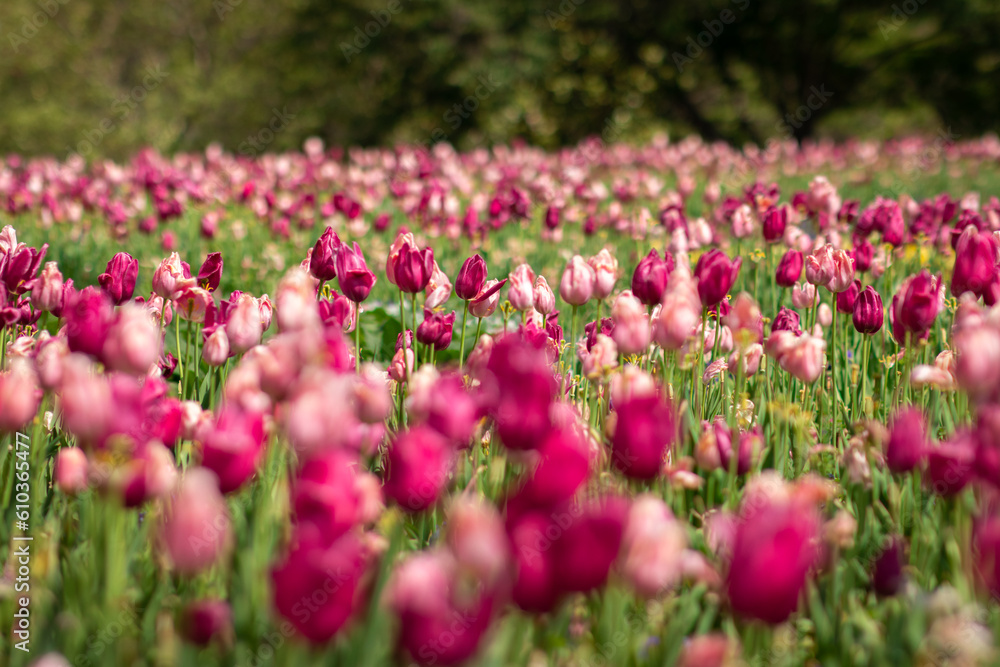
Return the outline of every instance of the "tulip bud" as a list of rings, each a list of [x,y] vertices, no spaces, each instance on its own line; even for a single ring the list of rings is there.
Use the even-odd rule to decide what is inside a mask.
[[[846,290],[836,295],[836,306],[837,312],[847,314],[852,314],[854,310],[854,305],[858,295],[861,290],[861,285],[859,280],[854,280],[851,286]]]
[[[841,249],[832,252],[832,269],[830,280],[825,285],[831,292],[838,293],[848,290],[853,283],[855,274],[853,260],[847,251]]]
[[[816,303],[816,286],[808,283],[797,284],[793,287],[792,298],[793,306],[797,308],[804,309],[813,307]]]
[[[782,257],[776,270],[775,279],[778,285],[786,288],[795,285],[801,275],[803,267],[803,257],[802,253],[794,249],[789,249]]]
[[[336,263],[337,250],[342,244],[339,238],[331,227],[327,227],[312,249],[307,268],[310,274],[320,282],[326,282],[332,280],[337,276]]]
[[[902,473],[908,472],[919,466],[926,456],[929,445],[927,438],[925,420],[921,411],[915,408],[910,408],[898,412],[893,419],[889,438],[885,449],[886,463],[891,472]]]
[[[674,258],[668,254],[661,260],[658,250],[654,249],[639,262],[633,275],[631,287],[633,293],[644,305],[653,306],[660,303],[668,283],[669,274],[674,270]]]
[[[57,454],[55,462],[55,481],[60,490],[67,495],[75,495],[84,491],[88,485],[88,460],[83,450],[77,447],[63,447]]]
[[[635,499],[630,508],[622,541],[621,563],[624,577],[637,592],[647,597],[659,597],[681,580],[683,552],[687,546],[687,537],[685,529],[674,517],[664,502],[653,495],[643,495]]]
[[[620,351],[624,354],[638,354],[646,350],[651,340],[651,330],[647,312],[641,302],[627,290],[619,294],[612,309],[612,314],[615,324],[613,332],[613,337]]]
[[[228,318],[225,325],[225,336],[227,340],[226,357],[230,354],[242,354],[260,343],[263,332],[263,327],[260,315],[260,306],[257,299],[243,292],[238,298],[235,304],[231,304],[228,313]],[[212,365],[220,365],[211,363],[206,355],[206,362]],[[221,352],[221,348],[215,352]]]
[[[416,512],[426,509],[435,503],[447,484],[453,465],[454,451],[450,443],[434,431],[424,426],[419,426],[399,434],[389,449],[386,462],[387,474],[384,487],[384,493],[407,511]]]
[[[598,254],[588,259],[588,262],[595,272],[594,297],[600,300],[607,298],[613,292],[617,276],[618,264],[617,260],[607,248],[603,248]]]
[[[434,309],[444,304],[449,298],[452,292],[453,287],[447,275],[443,272],[435,260],[434,269],[431,278],[428,283],[425,292],[425,301],[424,303],[426,308]]]
[[[170,300],[176,299],[184,288],[197,285],[195,280],[185,273],[184,268],[178,254],[175,252],[162,261],[154,273],[152,280],[153,292],[165,299]]]
[[[612,445],[612,463],[627,476],[636,479],[652,479],[660,473],[666,452],[677,438],[677,423],[672,408],[657,396],[638,396],[616,407],[617,418]]]
[[[763,229],[762,229],[764,240],[769,243],[773,243],[781,240],[784,235],[788,219],[788,209],[784,206],[772,206],[764,213]]]
[[[522,311],[526,311],[534,307],[534,289],[533,284],[536,279],[533,271],[529,265],[525,264],[521,264],[510,274],[509,278],[508,299],[515,310]],[[545,278],[538,277],[542,280]]]
[[[882,300],[878,292],[871,286],[867,286],[858,294],[853,307],[853,323],[858,332],[870,335],[879,331],[883,325],[884,315]]]
[[[482,291],[487,279],[487,266],[485,260],[477,254],[465,260],[455,281],[455,292],[458,297],[467,301],[474,299]]]
[[[564,270],[560,284],[560,295],[565,302],[571,305],[579,306],[585,304],[593,294],[596,275],[592,267],[579,255],[574,255]]]
[[[494,279],[486,282],[482,290],[476,298],[469,302],[469,313],[478,318],[483,318],[488,317],[494,313],[499,303],[499,291],[508,280],[499,281]]]
[[[225,638],[232,634],[232,612],[228,602],[221,600],[205,599],[190,603],[185,610],[182,622],[182,630],[186,639],[194,644],[201,646],[208,646],[214,638],[221,637]]]
[[[434,261],[433,250],[429,247],[419,251],[413,246],[407,244],[400,249],[397,264],[394,269],[394,273],[399,289],[405,293],[414,294],[423,291],[433,275]],[[461,294],[456,289],[456,293]]]
[[[696,265],[694,274],[697,279],[697,290],[703,306],[708,307],[714,306],[723,300],[735,282],[742,264],[742,257],[732,261],[720,250],[713,248],[701,256]]]
[[[49,312],[57,312],[61,310],[64,300],[64,280],[56,262],[47,262],[39,276],[32,283],[30,298],[32,305],[38,310]]]
[[[341,291],[354,303],[360,303],[366,300],[376,280],[374,273],[369,270],[363,254],[356,241],[352,248],[342,243],[335,252],[335,266]]]
[[[230,346],[225,327],[218,327],[207,338],[204,343],[202,353],[203,360],[209,365],[215,367],[222,366],[228,359],[230,355]]]
[[[147,311],[142,306],[135,304],[125,304],[119,309],[116,319],[109,329],[103,348],[102,358],[109,367],[132,375],[145,375],[159,358],[161,343],[161,331]]]
[[[552,290],[549,286],[544,276],[539,275],[535,280],[533,295],[534,308],[543,315],[549,315],[555,310],[555,296]]]
[[[19,359],[12,363],[10,370],[0,374],[0,433],[5,432],[10,433],[20,430],[34,417],[39,407],[41,392],[38,386],[36,376],[29,361],[24,359]]]

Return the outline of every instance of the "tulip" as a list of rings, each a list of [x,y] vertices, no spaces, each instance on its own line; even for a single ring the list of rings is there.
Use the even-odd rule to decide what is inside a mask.
[[[0,278],[9,293],[13,295],[21,295],[30,289],[47,252],[48,244],[43,244],[40,250],[32,247],[28,247],[22,243],[17,245],[5,253],[0,264]]]
[[[222,366],[228,359],[230,355],[230,343],[226,332],[226,328],[220,326],[215,329],[205,340],[202,351],[202,358],[208,366],[217,367]]]
[[[337,252],[342,243],[331,227],[327,227],[322,234],[312,249],[309,261],[308,270],[310,274],[322,283],[332,280],[337,276],[336,258]]]
[[[978,297],[983,296],[986,289],[991,282],[997,263],[997,256],[1000,249],[996,238],[990,232],[980,232],[974,225],[970,225],[960,234],[956,248],[954,270],[952,275],[951,292],[956,298],[967,292],[971,292]]]
[[[488,317],[494,313],[499,303],[499,291],[508,280],[499,281],[494,279],[486,282],[480,294],[473,300],[469,302],[469,312],[474,316],[478,318],[483,318]]]
[[[805,334],[797,339],[793,347],[779,359],[779,365],[805,384],[813,384],[823,372],[825,365],[825,352],[826,343],[823,339],[807,334]]]
[[[511,449],[531,449],[537,447],[552,428],[550,408],[555,398],[557,387],[544,352],[530,345],[517,334],[503,338],[494,344],[481,379],[481,388],[484,403],[496,423],[498,433],[506,446]]]
[[[91,285],[73,296],[64,308],[63,316],[66,321],[66,337],[70,351],[84,353],[100,359],[112,323],[113,315],[112,305],[104,293]]]
[[[424,304],[426,308],[434,309],[444,304],[449,298],[452,292],[453,287],[447,275],[443,272],[435,261],[433,273],[426,287]]]
[[[886,464],[891,471],[897,473],[909,472],[920,465],[926,456],[929,446],[926,433],[926,426],[924,417],[920,410],[915,408],[909,408],[898,412],[893,419],[889,436],[885,449]]]
[[[184,319],[196,323],[203,323],[209,310],[215,308],[214,298],[206,289],[192,285],[182,289],[175,299],[175,305],[178,315]]]
[[[805,273],[807,282],[818,287],[828,285],[834,277],[834,274],[836,269],[834,257],[834,252],[832,246],[827,243],[821,246],[805,259]]]
[[[509,275],[508,301],[509,300],[514,309],[522,312],[530,310],[534,307],[534,288],[533,284],[536,279],[534,272],[528,264],[521,264]]]
[[[292,505],[297,526],[310,525],[314,526],[327,544],[331,544],[361,522],[366,481],[361,481],[372,474],[358,470],[359,465],[355,455],[340,449],[334,449],[309,458],[302,466],[296,475],[292,491]]]
[[[11,370],[0,374],[0,433],[12,433],[19,430],[31,421],[38,409],[41,397],[41,392],[38,386],[36,376],[29,362],[23,359],[19,359],[11,364]]]
[[[159,536],[166,553],[177,571],[187,574],[192,574],[206,569],[222,558],[232,545],[233,531],[227,505],[219,489],[216,476],[208,469],[196,467],[186,471],[168,505],[161,524]]]
[[[490,590],[479,591],[463,586],[454,557],[445,550],[414,553],[397,567],[387,585],[387,598],[390,607],[399,618],[398,646],[409,655],[414,664],[422,666],[439,665],[457,665],[466,662],[476,653],[497,608]]]
[[[883,325],[884,315],[882,300],[878,292],[871,286],[867,286],[858,294],[853,307],[853,323],[858,332],[870,335],[879,331]]]
[[[613,497],[588,501],[578,510],[579,514],[552,544],[552,558],[556,566],[554,577],[557,589],[566,592],[586,592],[603,586],[607,580],[610,570],[620,551],[625,524],[628,514],[628,504],[624,499]]]
[[[397,382],[404,382],[413,373],[414,365],[414,354],[412,346],[405,349],[401,348],[397,349],[390,363],[388,373],[390,378]]]
[[[579,306],[587,303],[593,294],[596,275],[593,268],[579,255],[574,255],[566,266],[560,282],[560,296],[567,303],[574,306]]]
[[[714,306],[721,302],[735,282],[742,264],[742,257],[732,261],[721,251],[713,248],[699,258],[695,268],[694,274],[697,279],[697,287],[699,296],[704,307]]]
[[[846,290],[841,292],[836,295],[836,306],[837,312],[845,314],[852,314],[854,311],[854,305],[861,290],[861,285],[859,280],[854,280],[851,286]]]
[[[159,357],[162,338],[160,329],[146,310],[137,304],[125,304],[119,309],[116,319],[109,329],[104,343],[101,357],[109,368],[138,376],[145,375]]]
[[[214,292],[218,287],[220,282],[223,269],[223,261],[221,252],[209,253],[199,270],[197,277],[197,284],[204,289],[210,292]]]
[[[902,588],[905,578],[903,570],[904,562],[904,556],[903,552],[905,544],[901,537],[892,537],[875,561],[873,567],[871,576],[872,588],[880,596],[892,596],[897,594]]]
[[[590,472],[590,459],[586,444],[572,428],[561,428],[553,430],[537,445],[538,461],[519,491],[519,500],[537,507],[552,507],[571,500],[586,481]]]
[[[189,274],[185,274],[184,268],[178,254],[174,252],[162,261],[154,273],[152,280],[152,288],[154,293],[163,298],[169,300],[175,300],[184,288],[194,286],[196,284]]]
[[[819,552],[816,542],[818,538],[820,522],[814,508],[791,501],[770,501],[757,506],[743,518],[736,529],[726,586],[730,603],[737,614],[774,625],[784,622],[796,610],[810,572],[818,564]]]
[[[668,252],[662,260],[657,250],[653,248],[647,256],[640,261],[634,272],[631,285],[632,292],[644,305],[653,306],[660,303],[668,283],[669,274],[674,270],[674,259]]]
[[[228,318],[225,324],[225,332],[228,343],[227,355],[231,354],[243,354],[260,343],[263,332],[263,326],[261,320],[259,303],[257,299],[248,294],[242,293],[237,299],[235,304],[230,306],[227,313]]]
[[[389,282],[394,285],[398,285],[396,274],[399,264],[400,253],[404,247],[415,247],[415,241],[412,234],[401,229],[391,245],[386,265],[386,275]]]
[[[341,290],[347,298],[357,304],[366,300],[376,280],[374,273],[369,270],[363,254],[356,241],[352,249],[345,244],[340,244],[335,253],[335,260],[336,272]]]
[[[782,257],[776,270],[775,279],[778,285],[784,287],[791,287],[797,283],[802,272],[803,266],[803,257],[802,253],[794,249],[789,249]]]
[[[816,305],[816,286],[809,283],[796,284],[793,288],[792,295],[792,302],[794,307],[802,309],[810,308]]]
[[[555,296],[552,290],[549,286],[544,276],[539,275],[535,280],[533,292],[533,298],[534,308],[544,316],[551,314],[555,308]]]
[[[460,569],[467,571],[488,588],[493,588],[507,577],[512,555],[502,518],[496,507],[489,501],[461,493],[450,504],[447,515],[445,540],[451,550]]]
[[[425,424],[452,442],[455,446],[463,448],[467,446],[480,418],[479,407],[475,400],[465,387],[459,375],[451,374],[439,375],[433,366],[425,365],[413,378],[406,404],[412,422]],[[432,377],[424,378],[425,369],[432,372]]]
[[[56,456],[54,474],[56,486],[64,493],[68,495],[76,495],[86,490],[88,486],[88,461],[85,453],[77,446],[61,448]]]
[[[328,545],[312,526],[296,530],[290,551],[271,572],[274,606],[280,615],[314,645],[329,641],[363,609],[367,602],[367,594],[364,586],[369,567],[369,559],[362,543],[356,535],[349,533]],[[308,603],[308,611],[303,607]]]
[[[255,473],[262,458],[265,435],[262,415],[248,412],[231,406],[225,408],[219,415],[215,422],[200,435],[202,447],[202,465],[216,474],[219,480],[219,487],[223,493],[229,493],[238,489]]]
[[[451,342],[455,317],[455,311],[446,316],[440,313],[435,313],[425,307],[424,312],[424,319],[417,329],[417,340],[422,344],[432,346],[438,351],[446,350]]]
[[[186,639],[192,643],[201,646],[208,646],[213,639],[221,637],[224,641],[228,641],[232,633],[232,611],[228,602],[216,599],[202,599],[191,603],[185,608],[182,624],[182,631]]]
[[[667,450],[675,442],[677,435],[677,421],[672,408],[657,396],[640,396],[616,406],[617,419],[612,444],[612,463],[627,476],[634,479],[653,479],[660,473]]]
[[[384,493],[406,511],[419,512],[434,505],[446,487],[454,463],[454,450],[450,443],[436,432],[425,426],[418,426],[397,435],[389,449],[386,460],[386,473]]]
[[[676,520],[670,510],[663,501],[653,495],[641,495],[631,505],[625,527],[621,554],[622,572],[627,582],[641,595],[651,598],[658,597],[679,583],[682,572],[682,561],[687,542],[687,535],[684,526]]]
[[[486,261],[477,253],[464,261],[455,282],[455,292],[458,297],[466,301],[474,300],[482,290],[486,282],[488,273]]]
[[[284,275],[279,283],[275,301],[275,308],[277,315],[277,323],[279,332],[304,330],[319,324],[320,320],[319,311],[316,304],[316,283],[314,278],[300,267],[294,267]]]
[[[874,248],[870,241],[866,239],[856,239],[852,256],[854,260],[856,271],[863,273],[867,271],[871,268],[873,262]]]
[[[855,273],[853,260],[847,251],[841,249],[832,252],[832,269],[830,280],[825,285],[830,291],[838,294],[849,289],[854,282]]]
[[[831,327],[833,316],[833,312],[829,305],[825,303],[820,303],[817,309],[817,323],[822,327]]]
[[[433,274],[434,262],[433,250],[429,247],[419,251],[414,246],[404,245],[399,252],[397,265],[394,269],[394,274],[397,281],[397,285],[402,292],[410,294],[415,294],[425,289]]]
[[[582,359],[584,375],[590,380],[604,379],[618,364],[618,349],[614,339],[602,333],[595,336],[595,341]]]
[[[961,429],[952,435],[951,439],[926,449],[926,482],[935,494],[945,497],[953,497],[963,490],[972,480],[976,471],[977,446],[975,433],[967,429]]]
[[[47,262],[40,274],[32,283],[30,297],[32,305],[39,310],[49,312],[60,312],[64,302],[64,280],[56,262]]]
[[[593,296],[599,300],[606,299],[613,292],[617,276],[618,264],[617,260],[607,248],[603,248],[599,253],[588,259],[588,262],[595,272],[594,292]]]
[[[788,219],[788,209],[784,206],[771,206],[764,214],[762,233],[765,241],[769,243],[773,243],[781,240],[784,235]]]
[[[908,337],[919,338],[927,335],[943,305],[943,286],[939,277],[933,277],[925,268],[918,274],[907,278],[901,286],[899,291],[893,298],[891,312],[893,336],[900,345],[905,345]]]
[[[744,350],[739,350],[732,353],[729,358],[728,366],[732,368],[737,367],[737,363],[742,364],[742,370],[743,376],[749,378],[756,374],[759,370],[764,351],[763,346],[759,343],[753,343]]]
[[[800,321],[800,317],[796,311],[784,307],[783,306],[771,324],[771,332],[782,331],[791,331],[797,335],[801,333]]]
[[[612,336],[619,350],[624,354],[640,354],[647,349],[651,341],[651,331],[649,317],[643,305],[630,291],[626,290],[619,294],[612,308],[612,317],[615,323]]]

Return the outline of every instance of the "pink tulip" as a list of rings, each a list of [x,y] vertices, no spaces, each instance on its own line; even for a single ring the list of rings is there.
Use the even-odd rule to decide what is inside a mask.
[[[677,521],[664,502],[652,495],[642,495],[632,502],[625,527],[622,543],[621,568],[626,581],[641,595],[652,598],[662,595],[680,582],[683,553],[687,545],[687,535],[683,525]]]
[[[153,292],[165,299],[172,300],[177,298],[185,287],[196,287],[196,282],[190,275],[185,273],[182,263],[178,254],[174,252],[162,261],[154,273],[152,280]]]
[[[595,272],[595,279],[593,296],[600,300],[607,298],[613,291],[617,277],[618,261],[607,248],[603,248],[599,253],[588,259],[588,263]]]
[[[830,279],[825,285],[831,292],[840,293],[849,289],[854,282],[855,277],[854,260],[846,250],[840,249],[832,252],[832,270]]]
[[[0,374],[0,432],[12,433],[21,429],[34,417],[38,409],[41,397],[41,391],[38,386],[36,376],[29,361],[22,359],[11,364],[11,370]]]
[[[453,287],[448,277],[435,262],[432,274],[425,291],[425,308],[434,309],[444,304],[449,298],[452,292]]]
[[[199,435],[202,445],[202,465],[216,474],[219,480],[218,485],[223,493],[229,493],[238,489],[255,473],[262,458],[265,435],[264,430],[263,417],[259,414],[248,413],[230,406],[223,409],[214,424]]]
[[[549,286],[544,276],[540,275],[535,280],[533,291],[533,298],[534,308],[543,315],[550,315],[555,309],[555,296],[552,290]]]
[[[620,351],[624,354],[640,354],[648,348],[651,341],[652,334],[648,315],[644,306],[629,290],[624,290],[616,299],[612,309],[612,317],[615,323],[613,337]]]
[[[834,277],[836,268],[834,258],[833,247],[829,244],[822,245],[806,258],[805,263],[805,272],[807,282],[815,286],[825,286],[829,284]]]
[[[560,296],[568,304],[578,306],[585,304],[593,296],[596,275],[592,267],[579,255],[574,255],[567,265],[560,282]]]
[[[56,262],[47,262],[40,274],[32,283],[30,298],[32,304],[36,309],[48,312],[59,312],[63,306],[64,292],[64,280]]]
[[[808,283],[797,284],[793,287],[792,296],[792,300],[794,308],[805,309],[812,308],[816,303],[816,286]]]
[[[172,564],[179,572],[191,574],[207,569],[219,560],[230,550],[233,540],[233,532],[228,508],[219,488],[216,476],[208,469],[197,467],[186,471],[165,512],[160,528],[160,540]]]
[[[513,307],[519,311],[526,311],[534,307],[534,288],[535,274],[529,265],[525,264],[521,264],[509,275],[508,299]]]
[[[396,501],[403,509],[413,512],[424,510],[436,503],[446,486],[452,470],[454,458],[454,449],[442,436],[425,426],[418,426],[397,436],[389,450],[386,461],[387,474],[384,489],[386,496]]]
[[[225,327],[217,327],[206,339],[203,345],[202,354],[202,358],[208,366],[216,367],[223,366],[230,356],[230,344]]]
[[[150,316],[146,309],[136,304],[126,303],[119,308],[116,319],[109,329],[104,344],[102,357],[109,368],[138,376],[145,375],[159,358],[161,346],[161,336],[160,329]]]
[[[488,317],[494,313],[499,303],[499,291],[508,280],[499,281],[494,279],[486,282],[483,288],[477,297],[473,300],[469,302],[469,313],[478,318],[483,318]]]
[[[228,340],[229,354],[242,354],[260,343],[263,332],[263,327],[260,314],[260,305],[257,299],[243,292],[238,298],[235,304],[231,304],[228,310],[225,328],[225,335]]]
[[[77,447],[65,447],[59,450],[55,460],[55,483],[64,494],[75,495],[85,491],[88,486],[88,460],[83,450]]]

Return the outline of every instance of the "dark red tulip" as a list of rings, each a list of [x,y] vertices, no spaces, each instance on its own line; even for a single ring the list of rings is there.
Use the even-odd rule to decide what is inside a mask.
[[[972,481],[976,468],[976,442],[974,434],[965,428],[953,434],[949,440],[940,443],[936,446],[930,446],[927,450],[926,484],[931,491],[940,496],[950,497],[959,493]]]
[[[232,631],[232,613],[228,602],[217,599],[203,599],[192,602],[185,610],[181,627],[185,638],[192,643],[201,646],[206,646],[215,638],[224,636]]]
[[[732,608],[739,615],[773,624],[784,623],[797,608],[811,570],[817,565],[820,554],[818,544],[820,523],[818,515],[812,507],[792,501],[785,502],[773,501],[754,508],[740,523],[736,529],[726,586]]]
[[[640,261],[635,270],[632,278],[631,287],[633,293],[644,305],[653,306],[660,303],[668,283],[669,274],[674,270],[674,258],[668,253],[661,259],[657,250],[653,249]]]
[[[804,263],[804,259],[802,254],[799,250],[789,249],[782,257],[776,270],[775,279],[778,285],[784,287],[791,287],[797,283],[802,273]]]
[[[784,234],[787,224],[788,211],[785,206],[772,206],[765,211],[762,227],[762,231],[765,241],[771,243],[781,240]]]
[[[98,276],[98,281],[103,291],[116,306],[131,299],[133,295],[138,273],[138,260],[124,252],[118,252],[107,264],[106,271]]]
[[[497,342],[489,357],[481,384],[481,393],[483,400],[496,424],[498,434],[506,447],[513,449],[532,449],[538,447],[552,428],[550,409],[557,393],[557,385],[544,350],[529,343],[519,335],[513,334],[504,337]]]
[[[860,292],[855,300],[852,313],[853,324],[858,332],[865,334],[873,334],[879,331],[883,325],[884,319],[883,303],[880,295],[870,284]]]
[[[345,244],[340,244],[335,253],[335,269],[341,289],[345,296],[355,303],[360,303],[367,299],[376,280],[376,276],[368,267],[363,254],[356,241],[352,249]]]
[[[427,426],[418,426],[397,435],[389,449],[386,459],[386,475],[383,489],[384,493],[406,511],[419,512],[435,504],[447,485],[455,457],[455,449],[445,438]]]
[[[873,260],[874,252],[874,248],[871,242],[866,238],[859,238],[855,237],[854,248],[852,252],[852,256],[854,260],[855,268],[859,273],[863,273],[869,270]]]
[[[0,263],[0,278],[9,293],[15,295],[23,294],[30,289],[29,283],[35,278],[47,252],[48,244],[43,244],[40,250],[23,244],[19,244],[16,248],[9,251],[4,257],[4,261]]]
[[[657,396],[639,396],[627,400],[624,404],[615,406],[617,418],[612,444],[612,464],[627,476],[634,479],[652,479],[661,473],[667,449],[676,441],[677,425],[673,409]]]
[[[481,415],[479,405],[466,388],[460,375],[453,373],[449,373],[442,376],[427,393],[415,402],[415,407],[411,409],[411,416],[417,416],[433,429],[445,437],[457,447],[467,448]]]
[[[553,552],[555,583],[558,589],[565,592],[586,592],[603,586],[607,580],[612,565],[618,556],[628,510],[628,501],[617,497],[592,500],[576,510],[580,515],[566,527],[560,537],[553,542]]]
[[[331,227],[327,227],[315,244],[310,258],[309,271],[316,278],[322,282],[330,281],[336,277],[336,250],[341,245],[341,241]]]
[[[909,408],[900,411],[893,417],[889,438],[886,444],[885,455],[887,467],[893,472],[898,473],[908,472],[918,467],[926,457],[929,445],[926,433],[926,424],[924,416],[920,410],[915,408]]]
[[[433,251],[429,246],[420,251],[406,243],[400,250],[398,257],[398,265],[395,270],[397,285],[404,293],[414,294],[424,290],[433,273],[434,267],[434,260]]]
[[[329,545],[360,522],[363,498],[356,484],[357,457],[342,449],[334,449],[310,458],[302,466],[296,475],[292,490],[292,504],[296,525],[312,524]]]
[[[571,428],[552,430],[548,436],[538,447],[539,460],[519,491],[520,500],[534,507],[549,507],[571,500],[590,474],[590,463],[586,444]]]
[[[477,254],[465,260],[456,279],[454,287],[456,295],[467,302],[476,298],[485,285],[487,277],[487,266],[485,260]]]
[[[990,284],[997,266],[998,243],[990,231],[981,232],[970,224],[960,235],[956,248],[954,268],[952,276],[951,293],[957,298],[968,291],[978,297],[982,296]]]
[[[925,269],[918,274],[906,279],[893,299],[891,312],[894,337],[900,345],[906,345],[907,333],[913,338],[926,337],[942,306],[942,286],[940,277],[933,276]]]
[[[366,548],[354,533],[347,533],[328,547],[313,526],[299,527],[293,535],[291,550],[271,574],[275,609],[305,637],[315,644],[326,642],[332,638],[367,605],[366,575],[370,559]]]
[[[838,312],[846,314],[852,314],[854,310],[854,306],[861,289],[861,284],[859,280],[855,279],[851,285],[847,290],[836,294],[836,307]]]
[[[871,575],[872,588],[878,595],[884,597],[896,595],[902,588],[905,581],[905,576],[903,571],[904,561],[904,551],[905,543],[901,537],[892,537],[886,547],[875,560]]]
[[[452,339],[453,329],[455,318],[454,310],[448,315],[438,312],[434,312],[426,308],[424,308],[424,321],[418,326],[416,334],[417,340],[422,344],[432,346],[438,351],[447,349]]]
[[[199,270],[197,277],[197,284],[210,292],[215,291],[219,286],[223,269],[223,260],[221,252],[213,252],[208,255]]]
[[[791,331],[798,335],[802,333],[800,325],[800,316],[796,311],[783,307],[772,322],[771,329],[771,333],[784,330]]]
[[[703,306],[708,307],[718,304],[727,294],[735,282],[742,264],[742,258],[737,258],[734,262],[720,250],[713,248],[700,257],[695,268],[694,275],[697,279],[697,289]]]

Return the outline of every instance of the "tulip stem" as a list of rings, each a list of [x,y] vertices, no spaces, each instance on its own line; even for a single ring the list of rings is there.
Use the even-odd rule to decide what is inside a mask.
[[[838,421],[839,404],[837,386],[837,320],[838,310],[836,306],[836,299],[834,296],[834,303],[831,326],[832,330],[831,336],[832,360],[830,368],[831,378],[831,405],[833,424],[833,434],[831,443],[835,449],[837,447],[838,433],[837,429]]]
[[[466,326],[469,309],[469,302],[465,301],[464,311],[463,312],[462,327],[460,347],[460,372],[464,365],[464,360],[466,337]]]
[[[865,389],[868,363],[870,336],[866,334],[863,336],[861,350],[861,373],[860,377],[858,398],[856,402],[857,406],[855,412],[860,414],[863,410],[865,397]]]
[[[701,377],[703,373],[704,357],[705,336],[707,332],[708,314],[708,308],[703,306],[702,325],[700,335],[697,341],[698,351],[698,361],[692,379],[692,401],[697,407],[697,416],[698,420],[703,419],[704,387],[704,383],[701,383]],[[702,390],[698,391],[700,382]]]
[[[180,334],[179,330],[180,326],[179,321],[180,319],[175,312],[175,339],[177,355],[179,380],[178,382],[178,386],[180,397],[183,401],[184,366],[180,340]]]
[[[355,328],[355,358],[356,374],[360,374],[360,358],[361,354],[360,337],[360,302],[356,302],[355,305],[356,309]],[[404,359],[404,366],[405,364],[405,357]]]
[[[402,290],[399,291],[400,317],[401,332],[403,348],[403,374],[404,382],[408,382],[408,374],[409,372],[407,360],[407,356],[408,346],[406,333],[405,320],[404,299]],[[400,389],[400,428],[402,425],[402,420],[403,410],[402,405],[404,393],[401,384]]]
[[[570,358],[572,371],[575,376],[577,359],[576,350],[577,334],[578,314],[579,306],[573,304],[572,308],[571,321],[571,332]]]
[[[414,337],[414,360],[415,368],[419,366],[419,342],[416,337],[417,325],[416,298],[416,294],[415,292],[411,295],[412,317],[412,329]]]
[[[475,342],[477,345],[481,334],[482,322],[482,318],[477,318],[478,322],[477,325],[476,336],[476,340]]]

